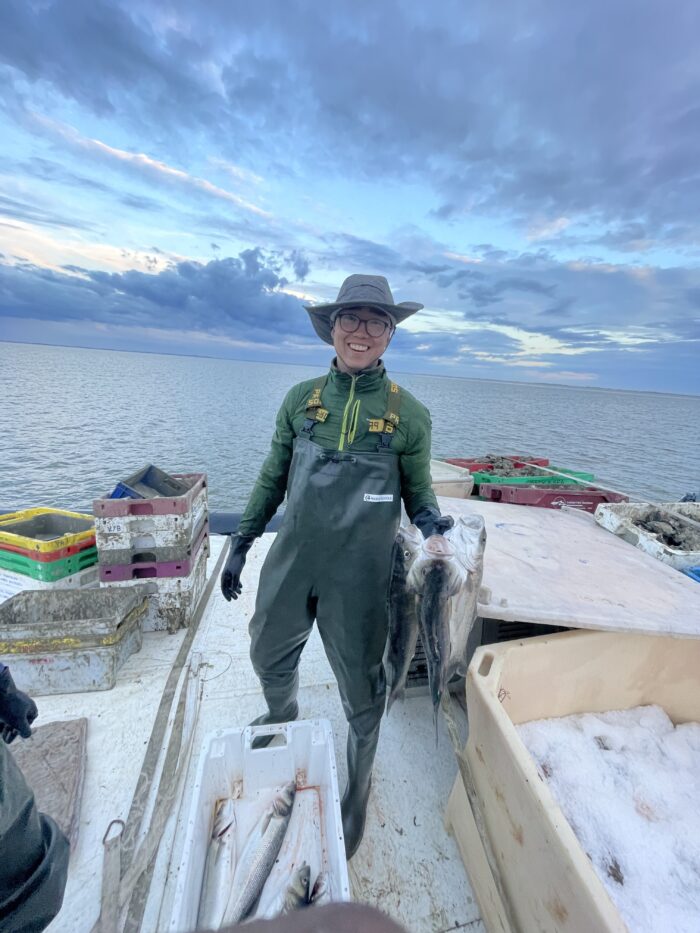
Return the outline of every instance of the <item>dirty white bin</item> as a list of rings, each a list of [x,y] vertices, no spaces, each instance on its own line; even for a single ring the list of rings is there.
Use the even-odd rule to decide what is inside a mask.
[[[187,816],[182,859],[179,865],[171,915],[166,929],[172,933],[190,933],[196,926],[205,863],[217,801],[228,796],[236,798],[237,848],[239,854],[249,832],[277,790],[294,778],[297,784],[295,807],[300,805],[302,792],[313,794],[313,821],[316,825],[320,844],[316,855],[308,859],[312,872],[312,883],[319,870],[329,871],[331,900],[347,902],[351,899],[344,845],[332,731],[328,720],[311,720],[264,727],[249,727],[214,731],[204,741],[196,772],[190,810]],[[252,736],[262,734],[280,735],[283,743],[260,749],[251,748]],[[277,863],[283,863],[285,856],[285,841]]]
[[[431,484],[435,495],[454,498],[468,498],[471,494],[474,484],[473,477],[469,470],[441,460],[434,459],[430,460]]]
[[[490,844],[498,863],[505,891],[518,931],[536,933],[623,933],[628,929],[572,829],[538,771],[515,726],[532,720],[658,704],[675,724],[700,720],[700,640],[663,636],[576,631],[481,647],[475,654],[467,676],[467,703],[469,714],[469,739],[465,751]],[[467,844],[469,822],[462,817],[468,804],[462,778],[458,775],[448,804],[446,821],[454,833],[484,916],[493,906],[477,846]]]
[[[143,621],[147,611],[147,594],[143,587],[135,587],[130,590],[84,589],[33,590],[19,593],[0,605],[0,661],[11,667],[13,677],[18,687],[32,696],[112,689],[115,684],[118,671],[128,657],[141,649],[143,636]]]
[[[683,549],[669,546],[658,536],[634,523],[660,513],[663,520],[665,512],[671,511],[700,523],[700,503],[662,503],[657,505],[646,503],[609,503],[599,505],[595,512],[595,519],[597,523],[620,538],[677,570],[685,570],[700,564],[700,531],[693,530],[692,526],[688,526],[688,536],[691,546]]]

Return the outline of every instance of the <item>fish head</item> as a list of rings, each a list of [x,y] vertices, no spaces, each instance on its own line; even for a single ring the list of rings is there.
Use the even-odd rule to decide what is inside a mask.
[[[445,596],[451,596],[456,593],[465,578],[464,568],[457,558],[457,552],[452,543],[443,535],[433,535],[422,541],[420,549],[411,566],[407,578],[407,584],[419,596],[423,595],[428,581],[434,581],[439,574],[440,586],[444,591]]]
[[[398,568],[405,576],[420,550],[423,542],[423,537],[419,529],[414,524],[404,525],[399,527],[395,540],[394,551],[394,556],[395,568]]]
[[[483,560],[487,537],[484,517],[477,513],[471,513],[458,517],[453,528],[447,533],[461,560],[469,573],[480,573],[483,566]]]
[[[228,797],[219,801],[217,805],[212,833],[212,838],[219,838],[227,832],[235,822],[235,804],[232,798]]]
[[[296,791],[296,785],[293,780],[284,786],[280,792],[275,798],[272,804],[272,809],[275,816],[280,817],[286,817],[290,812],[293,805]]]
[[[298,898],[304,902],[307,902],[309,898],[310,880],[311,872],[310,867],[305,861],[295,873],[293,879],[291,887]]]

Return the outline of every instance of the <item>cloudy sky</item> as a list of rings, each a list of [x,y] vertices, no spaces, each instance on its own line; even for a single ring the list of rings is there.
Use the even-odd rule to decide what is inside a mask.
[[[187,0],[4,0],[0,6],[0,334],[10,340],[326,365],[330,353],[314,335],[301,302],[333,299],[343,278],[354,271],[386,274],[398,300],[418,300],[427,306],[397,333],[387,359],[394,370],[676,392],[700,392],[700,4],[693,0],[588,0],[584,3],[452,0],[257,0]]]

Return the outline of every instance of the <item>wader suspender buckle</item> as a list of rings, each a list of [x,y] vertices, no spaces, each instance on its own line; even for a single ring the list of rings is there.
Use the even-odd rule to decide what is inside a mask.
[[[379,433],[379,442],[377,446],[377,451],[388,451],[391,445],[395,431],[398,426],[400,419],[399,415],[400,401],[400,387],[395,383],[390,381],[389,386],[387,405],[386,411],[382,419],[371,419],[369,427],[370,433]]]
[[[318,422],[324,422],[328,416],[329,412],[322,407],[321,395],[327,381],[327,375],[317,379],[314,384],[311,395],[306,404],[305,420],[301,429],[300,434],[309,439],[312,438],[314,428]]]

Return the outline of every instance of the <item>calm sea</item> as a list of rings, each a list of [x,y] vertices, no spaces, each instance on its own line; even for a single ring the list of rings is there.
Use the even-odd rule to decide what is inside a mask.
[[[0,507],[89,507],[93,498],[109,493],[117,481],[150,462],[170,472],[207,472],[211,508],[242,511],[268,447],[277,410],[287,390],[295,383],[319,373],[311,367],[83,349],[0,343]],[[392,373],[398,382],[429,406],[433,421],[433,453],[435,457],[522,452],[549,456],[552,463],[592,471],[602,483],[660,501],[676,500],[683,493],[700,489],[699,445],[700,397]]]

